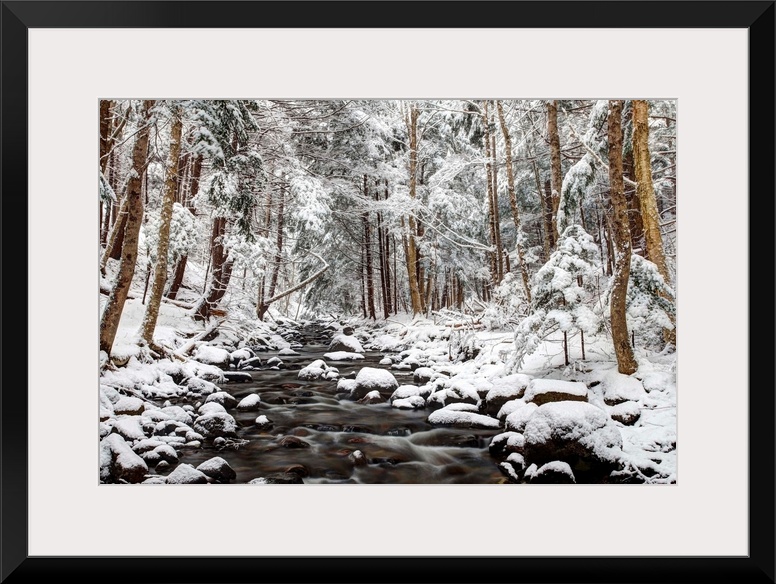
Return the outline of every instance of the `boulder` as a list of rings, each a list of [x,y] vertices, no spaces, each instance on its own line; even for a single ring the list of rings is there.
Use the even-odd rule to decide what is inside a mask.
[[[231,361],[230,352],[224,349],[204,344],[198,347],[193,355],[193,359],[201,363],[218,367],[222,369],[227,369]]]
[[[207,477],[204,473],[194,468],[192,465],[181,463],[167,476],[166,481],[167,484],[205,484],[208,482]]]
[[[224,391],[220,391],[211,394],[206,397],[205,403],[216,403],[222,405],[224,408],[229,409],[236,407],[237,403],[237,399],[230,394]]]
[[[195,469],[206,475],[215,482],[222,483],[227,483],[236,478],[236,473],[231,467],[226,460],[220,457],[214,457],[198,465]]]
[[[554,461],[560,461],[568,463],[577,479],[583,482],[599,482],[613,471],[622,466],[622,437],[615,424],[604,411],[586,402],[572,401],[546,403],[539,407],[528,419],[523,434],[525,439],[524,454],[527,462],[539,466]]]
[[[351,397],[355,399],[360,399],[368,393],[372,391],[385,392],[391,392],[400,386],[394,376],[388,370],[369,367],[364,367],[357,374],[355,380],[355,387],[351,393]]]
[[[250,394],[243,398],[236,406],[238,411],[256,411],[259,409],[261,402],[259,394]]]
[[[530,477],[530,483],[535,484],[572,484],[576,483],[574,474],[569,464],[562,461],[551,461],[538,468]]]
[[[208,438],[219,437],[234,437],[237,433],[237,425],[235,419],[227,413],[223,412],[215,412],[201,415],[194,421],[194,430],[199,433]]]
[[[342,334],[338,334],[333,336],[328,346],[328,352],[338,352],[340,351],[354,353],[363,353],[364,350],[359,340],[355,336]]]
[[[550,402],[573,401],[587,402],[588,387],[583,383],[551,379],[532,379],[528,385],[523,396],[524,401],[528,403],[534,403],[539,406]]]
[[[647,393],[641,381],[632,376],[622,374],[615,370],[606,373],[601,380],[601,385],[603,393],[603,397],[606,404],[612,406],[628,401],[638,401],[647,397]]]
[[[517,399],[522,398],[531,380],[529,376],[522,374],[514,374],[498,379],[492,380],[493,386],[487,393],[484,402],[484,413],[491,416],[498,417],[501,408],[508,402]]]
[[[139,455],[135,453],[126,441],[118,434],[109,434],[100,441],[100,481],[105,482],[118,482],[125,481],[131,483],[141,483],[148,472],[148,466]]]
[[[243,383],[252,382],[253,380],[252,376],[248,372],[224,371],[224,376],[227,382],[238,383]]]
[[[610,411],[610,415],[612,419],[625,425],[628,426],[635,424],[640,419],[641,413],[641,409],[638,403],[631,401],[626,401],[613,406]]]

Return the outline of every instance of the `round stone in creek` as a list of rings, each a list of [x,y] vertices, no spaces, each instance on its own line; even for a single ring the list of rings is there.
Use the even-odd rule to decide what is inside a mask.
[[[287,474],[292,474],[301,477],[305,477],[309,476],[309,470],[304,466],[300,464],[294,464],[286,468],[284,472]]]
[[[302,478],[292,473],[272,473],[263,477],[259,477],[251,480],[247,484],[303,484]]]
[[[295,436],[286,436],[279,441],[279,445],[283,447],[292,449],[307,448],[311,447],[309,443]]]

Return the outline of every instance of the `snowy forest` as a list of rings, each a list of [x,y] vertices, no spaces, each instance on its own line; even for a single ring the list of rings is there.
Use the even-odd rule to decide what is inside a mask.
[[[104,484],[583,484],[676,484],[676,102],[671,100],[479,99],[345,99],[100,100],[99,105],[99,388],[99,481]]]

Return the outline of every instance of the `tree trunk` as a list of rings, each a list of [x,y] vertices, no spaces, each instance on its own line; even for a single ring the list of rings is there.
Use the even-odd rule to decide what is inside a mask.
[[[364,212],[362,217],[364,232],[364,245],[366,269],[366,283],[367,301],[368,317],[376,320],[375,303],[375,294],[373,272],[371,241],[371,226],[369,218],[369,212]],[[366,173],[363,178],[364,197],[367,201],[369,197],[368,190],[368,178]]]
[[[172,118],[170,145],[161,211],[161,221],[157,254],[150,297],[143,317],[141,337],[149,346],[153,346],[153,336],[158,318],[160,304],[167,278],[169,239],[174,203],[178,190],[182,127],[182,121],[180,109],[176,107],[172,113]]]
[[[511,209],[516,233],[516,248],[523,286],[527,301],[531,303],[531,297],[528,273],[524,258],[523,248],[521,243],[522,229],[519,211],[517,204],[512,163],[512,149],[511,138],[505,120],[501,101],[496,101],[497,110],[501,128],[505,143],[505,157],[507,180],[507,186]]]
[[[377,235],[379,246],[379,265],[384,318],[389,318],[391,310],[391,290],[389,268],[388,258],[389,250],[389,242],[382,223],[382,212],[377,212]],[[380,201],[379,190],[375,188],[375,200]],[[387,200],[387,185],[385,192]],[[380,181],[376,181],[377,187]]]
[[[500,283],[503,279],[504,275],[503,252],[504,252],[501,235],[500,211],[498,201],[498,173],[496,161],[496,140],[495,131],[491,131],[491,125],[489,122],[489,131],[491,139],[491,158],[492,164],[491,168],[493,177],[492,181],[493,185],[493,205],[495,226],[497,263],[498,272],[497,283]]]
[[[105,175],[107,168],[111,150],[111,136],[113,128],[112,117],[113,104],[112,100],[100,100],[99,119],[100,138],[99,143],[99,161],[100,169]]]
[[[216,217],[213,221],[211,233],[211,253],[210,257],[211,271],[209,285],[206,293],[200,300],[194,310],[194,318],[198,320],[207,320],[225,294],[231,277],[232,267],[232,262],[224,248],[224,238],[226,231],[226,217]]]
[[[557,216],[562,186],[562,170],[561,165],[560,142],[558,129],[557,100],[547,101],[548,127],[548,136],[550,145],[551,175],[552,227],[552,231],[553,247],[556,243],[559,236],[557,224]]]
[[[644,256],[643,238],[644,236],[639,197],[639,194],[636,187],[626,184],[624,188],[625,195],[628,206],[629,226],[631,234],[631,241],[634,251],[641,249]],[[623,175],[635,183],[637,180],[635,173],[634,160],[635,143],[632,149],[623,155]]]
[[[645,257],[657,266],[659,272],[668,285],[671,281],[668,272],[660,228],[660,221],[651,173],[651,160],[648,142],[649,138],[648,117],[648,102],[641,100],[633,100],[633,141],[634,161],[638,198],[644,228],[644,232],[646,252]]]
[[[126,231],[121,251],[118,274],[102,315],[100,326],[100,350],[110,355],[123,309],[134,273],[137,258],[138,242],[143,212],[143,204],[141,188],[142,178],[145,173],[148,157],[151,111],[155,100],[144,100],[141,107],[139,127],[132,152],[133,170],[129,180],[125,198],[127,202],[126,215]]]
[[[413,315],[422,314],[423,309],[417,271],[418,255],[415,238],[417,232],[417,228],[413,210],[408,219],[409,228],[405,250],[411,305]],[[409,190],[410,198],[414,200],[416,196],[418,146],[417,141],[417,127],[418,111],[413,103],[410,109],[408,124],[410,142],[409,163]]]
[[[610,100],[608,120],[610,195],[614,212],[613,220],[615,236],[616,259],[611,292],[611,326],[613,342],[618,364],[618,372],[629,376],[638,369],[629,337],[626,318],[626,302],[632,249],[629,226],[627,202],[624,193],[622,158],[622,136],[621,121],[623,100]]]
[[[649,149],[648,102],[643,100],[633,100],[633,140],[634,162],[637,185],[637,191],[644,231],[646,258],[657,266],[657,268],[667,285],[671,284],[665,256],[660,228],[660,219],[651,174],[651,158]],[[666,329],[663,334],[667,342],[675,343],[675,330]]]
[[[285,193],[282,186],[279,191],[278,212],[276,239],[276,251],[271,273],[268,292],[265,297],[262,286],[260,301],[257,306],[257,315],[260,321],[264,317],[271,303],[266,299],[274,296],[282,260],[284,220]],[[270,216],[268,210],[267,221]]]
[[[500,247],[498,244],[498,228],[496,216],[496,210],[493,179],[491,143],[490,132],[490,126],[488,114],[488,103],[486,99],[483,103],[482,123],[483,125],[483,144],[486,163],[486,176],[488,208],[489,212],[488,222],[490,235],[490,242],[493,249],[489,256],[490,269],[492,282],[496,284],[500,281],[499,276],[499,267]]]
[[[551,233],[551,207],[548,207],[547,202],[542,189],[540,173],[535,159],[532,163],[537,191],[537,195],[540,203],[541,217],[541,221],[537,224],[543,244],[543,256],[542,258],[545,263],[548,260],[551,253],[552,246]]]

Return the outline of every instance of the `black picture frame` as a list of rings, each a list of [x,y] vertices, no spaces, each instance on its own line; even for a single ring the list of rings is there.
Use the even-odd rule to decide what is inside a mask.
[[[267,19],[297,28],[342,27],[503,27],[503,22],[494,21],[486,5],[519,14],[519,27],[576,28],[580,27],[747,28],[749,35],[749,190],[750,269],[750,319],[755,306],[757,327],[750,326],[749,350],[750,379],[765,379],[749,387],[749,555],[742,557],[556,557],[349,557],[343,541],[343,556],[315,557],[30,557],[27,552],[27,457],[28,415],[26,370],[28,362],[26,325],[18,319],[7,321],[0,412],[2,508],[0,581],[7,583],[73,581],[83,584],[94,582],[187,582],[413,582],[661,582],[750,583],[774,581],[774,466],[773,315],[774,281],[774,1],[600,1],[476,2],[447,3],[442,11],[438,2],[413,2],[411,19],[407,15],[408,2],[397,11],[398,2],[112,1],[29,1],[2,1],[2,193],[4,264],[7,285],[0,293],[6,317],[27,310],[27,270],[26,235],[28,170],[27,149],[27,31],[35,27],[90,28],[266,27]],[[724,468],[720,472],[713,480],[724,480]],[[753,375],[766,366],[765,376]],[[339,20],[345,11],[349,20]]]

